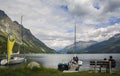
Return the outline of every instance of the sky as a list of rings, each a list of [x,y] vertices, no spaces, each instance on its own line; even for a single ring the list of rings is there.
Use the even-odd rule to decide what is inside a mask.
[[[102,41],[106,40],[118,33],[120,33],[120,0],[0,0],[0,10],[2,10],[14,21],[18,21],[20,24],[20,17],[23,16],[23,26],[31,30],[32,34],[47,45],[49,47],[56,50],[59,50],[70,44],[74,43],[74,27],[76,23],[77,30],[76,37],[77,41],[85,41],[94,40],[99,42]]]

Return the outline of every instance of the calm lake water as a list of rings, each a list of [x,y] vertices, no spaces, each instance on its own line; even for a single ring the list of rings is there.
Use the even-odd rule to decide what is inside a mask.
[[[42,64],[46,67],[50,68],[54,68],[57,69],[57,65],[62,62],[63,59],[65,62],[68,62],[73,58],[74,54],[26,54],[25,57],[29,60],[36,61]],[[116,60],[117,64],[115,69],[120,70],[120,54],[75,54],[77,55],[79,59],[83,61],[83,64],[80,68],[80,70],[89,70],[90,68],[89,62],[92,60],[103,60],[105,58],[109,59],[109,56],[114,56],[112,57]]]
[[[49,68],[53,68],[57,69],[57,65],[62,62],[63,59],[65,62],[68,62],[73,58],[74,54],[22,54],[19,56],[23,56],[21,57],[25,56],[25,58],[29,61],[35,61],[40,63],[46,67]],[[90,70],[90,67],[89,62],[92,60],[104,60],[102,59],[107,58],[108,60],[109,56],[114,56],[112,57],[116,60],[117,64],[115,69],[120,70],[120,54],[75,54],[77,55],[79,59],[83,61],[83,64],[80,68],[80,70]],[[0,57],[1,59],[1,55]]]

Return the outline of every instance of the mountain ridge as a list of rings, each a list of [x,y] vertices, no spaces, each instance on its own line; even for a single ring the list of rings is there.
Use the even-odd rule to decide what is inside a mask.
[[[71,45],[66,46],[66,47],[59,51],[59,53],[72,53],[74,52],[69,51],[71,50],[75,52],[74,53],[119,53],[120,53],[120,49],[119,51],[120,47],[120,33],[115,34],[113,37],[112,37],[107,40],[100,42],[95,42],[95,44],[93,40],[93,44],[90,45],[85,47],[83,47],[78,43],[84,44],[87,42],[85,41],[80,41],[76,43],[78,45],[76,46],[77,50],[75,51],[74,51],[74,49],[73,44]],[[80,48],[81,46],[82,48],[83,49]]]
[[[80,41],[76,42],[76,51],[74,50],[75,48],[74,44],[69,45],[64,48],[58,52],[61,53],[76,53],[83,52],[85,48],[89,46],[97,43],[97,41],[89,40],[91,41]]]
[[[4,11],[0,10],[0,33],[1,31],[0,36],[0,38],[1,42],[0,40],[1,45],[0,48],[1,48],[3,44],[7,44],[6,40],[4,40],[8,38],[7,37],[8,33],[12,32],[16,35],[17,39],[16,43],[15,44],[15,48],[14,46],[13,51],[16,51],[20,44],[21,48],[25,48],[20,50],[22,51],[19,52],[24,53],[55,53],[55,50],[52,49],[47,46],[33,35],[29,29],[25,28],[24,27],[24,26],[20,24],[16,21],[12,21],[7,15]],[[6,49],[6,47],[3,48]],[[21,44],[22,41],[22,46]],[[2,51],[1,49],[0,51]],[[5,50],[4,52],[6,52]]]
[[[120,53],[120,49],[119,51],[120,47],[120,33],[116,34],[112,37],[107,40],[100,42],[94,45],[90,46],[85,49],[86,51],[87,49],[88,53]]]

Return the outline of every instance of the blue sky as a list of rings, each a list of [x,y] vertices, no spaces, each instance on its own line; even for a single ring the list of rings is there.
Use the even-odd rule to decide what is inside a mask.
[[[120,0],[0,0],[0,9],[6,12],[6,13],[13,21],[15,20],[19,22],[20,22],[20,16],[23,15],[23,26],[31,30],[32,33],[40,40],[50,47],[57,50],[64,48],[64,47],[73,43],[74,33],[74,26],[76,23],[77,27],[77,41],[87,41],[92,40],[101,41],[106,40],[118,33],[120,32]]]
[[[93,7],[97,9],[98,11],[100,9],[100,5],[99,2],[95,2],[94,4],[93,2]]]

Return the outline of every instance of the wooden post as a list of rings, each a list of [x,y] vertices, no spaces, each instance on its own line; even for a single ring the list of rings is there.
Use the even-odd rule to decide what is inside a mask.
[[[97,61],[95,61],[95,73],[97,73]]]
[[[102,68],[100,64],[99,70],[100,74],[102,72]]]
[[[111,61],[109,61],[109,72],[111,75]]]

